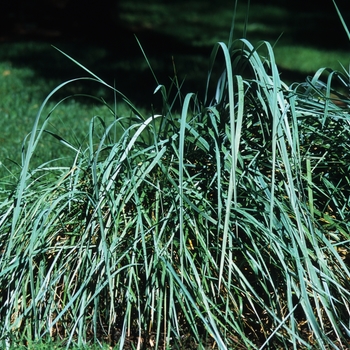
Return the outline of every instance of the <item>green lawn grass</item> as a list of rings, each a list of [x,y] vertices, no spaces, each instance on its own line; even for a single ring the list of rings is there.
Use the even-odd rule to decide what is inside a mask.
[[[208,2],[184,1],[169,3],[154,0],[146,5],[143,1],[120,2],[120,19],[123,26],[145,39],[144,45],[148,48],[149,36],[144,37],[144,33],[149,33],[157,38],[157,33],[162,34],[162,39],[184,46],[184,52],[180,52],[175,48],[167,52],[158,52],[146,51],[155,72],[166,79],[162,81],[166,86],[174,75],[171,56],[173,55],[179,81],[185,80],[185,88],[203,92],[203,88],[198,87],[205,78],[207,69],[207,57],[213,44],[219,41],[225,41],[232,22],[233,6],[230,2],[223,2],[219,5]],[[1,95],[0,110],[2,118],[1,123],[1,174],[4,174],[4,167],[12,167],[6,159],[11,159],[19,163],[21,143],[30,130],[32,122],[41,102],[52,88],[68,78],[78,77],[82,73],[51,47],[50,43],[15,42],[0,44],[0,91]],[[332,48],[325,50],[314,44],[319,42],[318,38],[305,42],[314,28],[306,27],[303,35],[296,42],[294,36],[300,22],[312,23],[305,13],[299,12],[291,14],[289,10],[273,4],[252,3],[250,7],[249,20],[246,29],[248,39],[256,45],[260,40],[267,40],[272,43],[276,42],[275,49],[276,61],[282,71],[282,77],[285,81],[294,82],[296,78],[302,80],[322,66],[340,70],[340,63],[347,67],[348,55],[346,51]],[[156,85],[150,73],[143,78],[143,72],[149,71],[140,50],[132,53],[132,60],[128,54],[119,53],[114,57],[102,46],[82,45],[78,48],[67,43],[57,43],[57,45],[104,78],[111,84],[115,81],[117,87],[134,94],[147,109],[151,110],[152,87]],[[99,110],[92,110],[90,105],[76,98],[76,102],[63,105],[58,117],[63,123],[56,128],[66,128],[73,131],[71,137],[81,137],[83,119],[86,121]],[[241,37],[245,31],[246,15],[246,5],[241,3],[238,7],[235,25],[235,37]],[[97,91],[72,84],[71,88],[61,93],[61,97],[71,93]],[[123,44],[137,49],[137,43],[130,34],[129,41],[135,41]],[[104,96],[104,92],[99,92],[101,97],[107,98],[113,103],[113,96]],[[203,48],[208,50],[206,54],[195,54]],[[150,45],[150,50],[154,50],[158,43]],[[49,151],[55,154],[53,145]],[[162,75],[166,65],[166,75]],[[145,92],[148,99],[144,100]],[[136,76],[141,76],[137,81]]]
[[[256,46],[259,41],[265,40],[275,45],[276,61],[281,70],[293,71],[296,76],[311,74],[321,67],[330,67],[334,69],[340,69],[340,64],[348,65],[348,52],[346,44],[337,48],[336,44],[332,45],[332,39],[328,37],[326,41],[321,35],[327,28],[320,28],[319,22],[326,27],[329,22],[332,27],[327,29],[333,34],[337,27],[339,31],[333,41],[339,42],[339,36],[346,40],[346,36],[342,28],[335,9],[329,13],[322,12],[322,7],[316,8],[311,11],[302,11],[298,8],[283,6],[278,2],[271,1],[267,4],[260,1],[251,1],[249,8],[249,17],[247,23],[247,4],[243,2],[238,3],[237,12],[235,20],[235,38],[245,37]],[[133,28],[137,33],[143,29],[174,38],[189,46],[198,48],[211,47],[217,42],[226,40],[228,32],[231,26],[234,2],[230,1],[223,1],[219,3],[195,1],[180,1],[169,3],[158,0],[154,0],[146,4],[141,0],[130,2],[121,2],[121,21],[127,27]],[[286,77],[294,81],[293,77]]]
[[[213,44],[219,41],[225,41],[232,22],[233,6],[230,2],[223,2],[218,5],[209,2],[183,1],[171,3],[154,0],[146,4],[141,1],[120,1],[120,19],[123,26],[142,38],[140,43],[151,49],[146,52],[157,75],[162,77],[161,83],[168,84],[175,74],[172,65],[172,55],[176,66],[176,73],[180,82],[185,79],[184,89],[203,92],[203,88],[199,86],[206,76],[208,55]],[[50,90],[66,79],[80,76],[81,72],[51,47],[50,42],[14,42],[0,44],[0,70],[1,156],[0,174],[8,173],[4,167],[11,167],[7,159],[19,162],[21,143],[30,130],[35,115],[41,103]],[[313,24],[310,14],[301,12],[291,13],[289,9],[273,4],[251,3],[247,28],[247,38],[256,45],[262,39],[276,44],[274,49],[277,63],[280,68],[284,81],[292,83],[297,79],[301,81],[321,67],[340,69],[340,63],[347,67],[348,52],[331,47],[326,50],[318,45],[319,38],[309,38],[315,27],[304,26],[304,33],[295,39],[295,33],[299,31],[299,22]],[[67,52],[112,84],[126,92],[131,92],[150,112],[152,103],[152,90],[156,85],[134,38],[128,35],[129,42],[123,44],[127,52],[133,47],[132,58],[121,49],[116,56],[111,55],[106,48],[97,45],[73,45],[57,42],[58,47],[65,48]],[[75,102],[62,106],[57,119],[63,122],[55,128],[73,130],[71,137],[81,137],[83,119],[87,122],[93,113],[100,113],[95,102],[94,109],[79,98]],[[235,24],[235,37],[241,37],[245,31],[246,15],[246,4],[239,3]],[[157,42],[149,47],[150,38],[153,34],[156,40],[174,41],[174,45],[183,45],[183,53],[175,47],[167,52],[152,52],[157,46]],[[96,91],[96,86],[90,89],[72,84],[71,88],[63,92],[57,99],[71,93]],[[314,12],[314,16],[326,23],[322,13]],[[100,96],[106,98],[113,104],[113,96],[105,96],[103,92],[99,92]],[[54,155],[55,144],[51,146],[49,151]],[[203,56],[202,48],[208,50]]]
[[[0,67],[0,93],[2,97],[0,106],[1,122],[0,146],[1,151],[0,176],[5,183],[15,181],[18,176],[23,155],[22,150],[23,143],[31,131],[37,113],[43,101],[58,81],[58,79],[46,79],[39,76],[34,69],[22,67],[18,68],[10,62],[1,62]],[[115,116],[114,112],[121,115],[128,115],[132,117],[134,113],[120,100],[114,100],[113,93],[108,94],[95,83],[95,88],[99,91],[94,99],[81,95],[90,93],[93,87],[84,87],[74,82],[54,96],[44,111],[47,113],[55,107],[52,119],[47,127],[48,131],[58,135],[77,148],[86,144],[89,124],[92,117],[99,116],[108,125]],[[55,138],[47,134],[42,145],[39,145],[36,165],[48,160],[72,155],[69,149],[65,147]],[[69,97],[65,102],[56,107],[62,96]],[[113,108],[113,113],[104,105],[104,101]],[[16,50],[22,44],[14,44],[12,49]]]

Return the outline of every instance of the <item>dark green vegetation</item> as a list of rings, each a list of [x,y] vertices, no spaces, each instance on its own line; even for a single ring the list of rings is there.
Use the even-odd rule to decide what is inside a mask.
[[[0,34],[0,71],[1,157],[0,176],[8,175],[4,165],[16,173],[19,169],[6,159],[20,162],[21,143],[31,128],[35,113],[48,92],[63,81],[81,76],[81,70],[63,60],[61,54],[51,48],[51,43],[69,54],[110,84],[114,85],[140,107],[151,110],[151,106],[159,106],[162,100],[152,93],[157,86],[133,34],[138,37],[160,82],[168,86],[175,75],[182,86],[182,93],[195,92],[202,98],[205,90],[204,82],[208,72],[208,58],[214,44],[219,41],[225,41],[232,22],[233,4],[230,0],[218,3],[210,1],[173,1],[153,0],[146,3],[142,0],[128,1],[119,1],[119,16],[112,13],[111,18],[119,18],[119,27],[105,32],[98,31],[99,26],[89,28],[87,37],[82,37],[75,33],[52,37],[44,30],[47,23],[56,22],[49,17],[35,29],[42,34],[36,42],[30,34],[19,35],[15,33],[7,39]],[[295,81],[302,81],[321,67],[331,67],[341,69],[339,62],[346,67],[348,63],[348,42],[333,7],[302,5],[303,11],[296,5],[281,6],[280,2],[265,2],[253,1],[250,7],[248,25],[246,26],[246,4],[239,3],[235,24],[235,37],[242,37],[246,27],[247,38],[255,45],[262,39],[276,44],[274,50],[283,81],[289,84]],[[51,127],[53,132],[58,131],[63,137],[77,138],[80,143],[86,134],[88,122],[93,115],[106,115],[99,108],[99,103],[76,98],[74,102],[65,103]],[[104,98],[113,106],[114,95],[91,84],[75,82],[53,96],[53,103],[71,94],[88,93]],[[53,155],[40,161],[56,156],[56,142],[50,140],[45,145],[45,151]],[[119,114],[128,114],[120,101],[117,106]],[[21,26],[31,28],[32,22]],[[97,33],[91,38],[91,31]],[[62,134],[62,128],[69,132]],[[26,12],[31,7],[27,3]],[[75,137],[69,130],[74,130]]]
[[[38,340],[43,349],[54,341],[55,346],[78,347],[107,344],[120,348],[150,348],[187,349],[191,348],[248,349],[271,348],[312,349],[345,348],[349,341],[350,272],[349,267],[349,123],[347,91],[348,73],[322,69],[306,82],[285,85],[281,80],[272,48],[267,42],[255,47],[247,40],[230,41],[226,44],[215,44],[209,60],[208,84],[203,83],[203,100],[196,94],[182,92],[181,81],[173,79],[170,88],[155,79],[156,95],[160,103],[147,113],[141,111],[124,96],[97,76],[89,72],[90,78],[64,83],[54,90],[39,109],[32,131],[25,140],[18,182],[6,177],[8,184],[2,189],[0,212],[0,279],[1,347],[5,348],[25,343],[33,348]],[[84,131],[66,125],[66,113],[75,114],[77,109],[82,113],[93,113]],[[61,101],[61,96],[82,86],[96,93],[96,97],[85,98],[82,104],[70,99]],[[44,152],[50,141],[55,142],[55,155]]]
[[[219,4],[206,1],[179,1],[172,3],[154,0],[147,3],[136,1],[119,1],[119,27],[110,32],[104,33],[94,30],[97,34],[93,37],[80,37],[76,34],[54,37],[46,36],[46,31],[38,25],[37,31],[41,33],[40,41],[31,41],[32,35],[14,35],[0,44],[0,87],[1,101],[0,105],[1,121],[1,163],[15,171],[6,158],[19,161],[19,152],[22,141],[31,127],[36,110],[49,91],[66,79],[74,78],[81,75],[81,71],[67,64],[62,58],[49,44],[53,44],[62,49],[111,84],[115,86],[130,98],[149,110],[151,105],[159,105],[160,101],[152,94],[156,85],[134,37],[136,33],[144,47],[159,80],[168,87],[175,74],[172,61],[174,57],[176,73],[180,82],[185,81],[182,92],[199,92],[203,97],[204,89],[203,82],[206,78],[208,66],[207,59],[214,43],[227,39],[227,33],[231,25],[233,8],[231,1],[223,1]],[[346,40],[335,12],[327,11],[319,5],[316,9],[303,6],[303,12],[297,7],[281,6],[272,2],[268,5],[255,2],[251,5],[247,33],[248,39],[254,44],[263,39],[273,43],[283,34],[274,50],[279,67],[283,70],[282,77],[285,82],[303,81],[308,74],[312,74],[320,67],[339,67],[338,60],[346,66],[348,58],[346,50],[338,50]],[[98,110],[90,111],[91,105],[76,97],[76,106],[61,112],[62,124],[53,128],[78,131],[96,113],[103,113]],[[54,97],[57,102],[63,97],[76,93],[93,93],[97,96],[103,96],[113,105],[113,96],[102,91],[96,91],[96,86],[76,83]],[[237,38],[243,35],[246,17],[246,4],[240,4],[235,25]],[[311,24],[315,23],[310,16],[315,16],[321,25],[317,27],[317,37]],[[45,149],[55,155],[55,143],[45,144]],[[323,40],[325,27],[333,40]],[[23,23],[22,28],[31,27],[34,23]],[[8,173],[1,165],[0,174]],[[44,23],[53,21],[49,16]],[[126,113],[120,103],[121,113]],[[117,14],[112,14],[111,18],[118,18]],[[301,34],[299,24],[303,23]]]

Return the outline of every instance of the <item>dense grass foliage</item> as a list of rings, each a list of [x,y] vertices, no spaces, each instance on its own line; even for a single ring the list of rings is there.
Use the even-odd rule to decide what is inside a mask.
[[[53,160],[38,166],[31,165],[55,110],[43,114],[51,97],[65,85],[75,83],[67,81],[53,91],[40,109],[31,133],[25,141],[21,176],[14,189],[4,192],[0,210],[0,286],[1,342],[3,348],[25,341],[52,339],[64,340],[66,346],[107,343],[120,348],[201,348],[236,349],[283,348],[306,349],[344,348],[350,339],[349,318],[350,282],[349,259],[349,144],[350,128],[346,93],[349,74],[322,69],[305,82],[289,87],[281,82],[271,46],[266,42],[256,49],[246,40],[215,45],[210,60],[207,93],[203,101],[193,93],[183,96],[175,79],[172,89],[177,89],[176,101],[170,100],[166,86],[158,85],[155,93],[163,95],[163,106],[151,116],[144,116],[126,97],[93,74],[90,80],[108,87],[130,107],[133,117],[118,114],[112,106],[113,121],[107,124],[99,117],[92,117],[88,132],[88,145],[75,146],[54,132],[49,135],[75,153],[67,164]],[[182,105],[181,115],[174,114],[172,105],[176,102]]]

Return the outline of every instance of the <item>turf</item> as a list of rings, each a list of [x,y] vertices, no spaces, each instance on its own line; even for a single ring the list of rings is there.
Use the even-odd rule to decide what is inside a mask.
[[[145,5],[143,1],[119,2],[120,34],[114,38],[110,32],[98,42],[90,42],[86,38],[79,44],[72,42],[67,38],[54,38],[38,41],[11,39],[0,44],[0,72],[1,76],[0,89],[1,96],[0,111],[2,116],[1,127],[1,173],[4,174],[4,166],[9,167],[8,158],[19,162],[21,142],[30,130],[32,122],[40,104],[52,88],[64,80],[81,76],[83,72],[50,46],[55,44],[104,79],[122,91],[139,105],[149,110],[161,101],[151,94],[156,85],[133,34],[137,35],[161,83],[168,85],[175,76],[180,82],[185,81],[181,92],[195,91],[203,94],[204,88],[201,82],[205,80],[207,72],[207,58],[214,43],[226,40],[232,22],[233,6],[228,0],[218,4],[194,1],[189,2],[181,1],[170,3],[153,0]],[[235,36],[240,37],[246,33],[248,39],[254,44],[263,39],[275,44],[276,61],[280,69],[282,78],[287,82],[301,81],[321,67],[330,67],[338,70],[341,63],[347,66],[347,52],[329,44],[329,40],[320,42],[320,38],[312,36],[317,26],[315,19],[333,24],[331,28],[337,28],[343,34],[340,24],[334,24],[337,17],[336,12],[326,15],[322,10],[302,12],[275,4],[263,5],[258,2],[250,5],[248,24],[246,24],[246,4],[239,3],[235,25]],[[95,113],[87,102],[81,98],[63,107],[60,120],[64,123],[53,127],[71,130],[80,139],[82,131],[82,121],[87,121]],[[82,86],[77,83],[58,93],[57,100],[69,94],[82,93],[96,93],[97,87]],[[113,102],[113,96],[106,96],[102,90],[96,94]],[[299,22],[308,23],[303,29],[302,35],[299,34]],[[55,154],[53,145],[50,149],[51,155]],[[336,42],[342,39],[338,35]]]

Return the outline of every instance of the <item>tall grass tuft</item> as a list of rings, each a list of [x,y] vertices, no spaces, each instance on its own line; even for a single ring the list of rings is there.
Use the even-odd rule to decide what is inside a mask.
[[[344,91],[348,88],[349,73],[321,69],[306,81],[289,87],[281,81],[271,45],[265,41],[256,48],[244,39],[229,44],[219,43],[214,47],[210,60],[207,88],[203,104],[195,93],[182,96],[178,85],[177,101],[182,101],[181,113],[176,114],[165,86],[159,84],[155,91],[162,94],[164,103],[158,114],[143,116],[126,97],[110,86],[111,91],[129,104],[132,117],[118,115],[113,107],[114,122],[107,126],[97,115],[90,120],[87,145],[78,149],[55,134],[50,134],[75,153],[67,166],[55,166],[54,160],[32,169],[31,162],[49,122],[54,120],[54,110],[47,115],[41,114],[49,99],[61,86],[51,93],[40,110],[30,135],[23,145],[22,173],[15,190],[4,195],[0,208],[0,310],[1,318],[0,335],[3,349],[22,342],[47,339],[64,341],[66,347],[108,343],[117,348],[158,348],[277,349],[345,348],[350,339],[349,202],[349,102]],[[109,85],[83,67],[97,84]],[[212,78],[223,71],[219,81]]]

